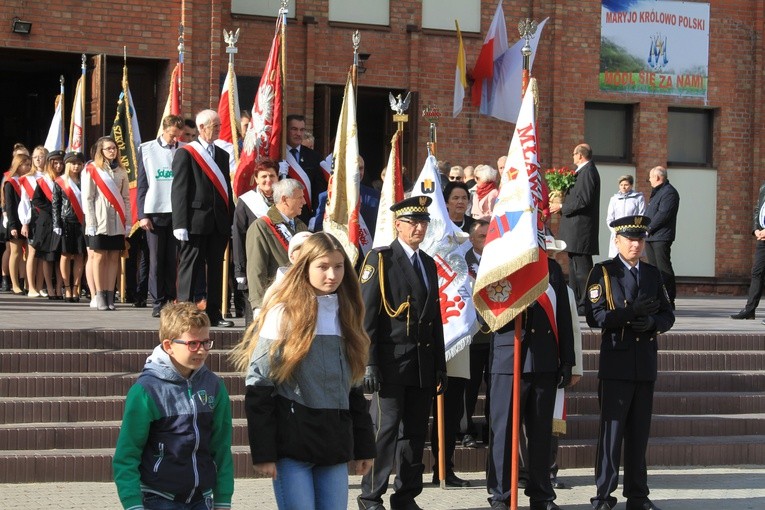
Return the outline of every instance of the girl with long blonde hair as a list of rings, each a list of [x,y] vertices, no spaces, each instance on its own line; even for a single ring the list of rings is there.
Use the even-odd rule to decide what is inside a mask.
[[[44,280],[43,273],[40,269],[41,262],[36,256],[36,250],[32,244],[34,237],[34,228],[36,220],[36,214],[31,204],[32,198],[37,187],[37,179],[41,178],[44,174],[48,151],[44,146],[38,145],[32,151],[32,165],[28,173],[19,179],[22,186],[22,195],[19,214],[22,222],[22,234],[29,239],[27,248],[26,269],[28,293],[27,297],[41,297],[40,289],[44,289]],[[48,291],[43,291],[46,296]]]
[[[302,245],[300,256],[286,274],[271,298],[266,301],[256,321],[248,327],[241,342],[232,352],[232,359],[238,370],[246,372],[247,393],[245,403],[252,458],[256,472],[272,477],[277,504],[280,509],[293,508],[337,509],[347,507],[348,481],[348,462],[354,460],[357,474],[362,474],[370,468],[375,449],[371,420],[360,384],[364,374],[370,342],[362,323],[363,303],[356,274],[340,243],[330,234],[319,232],[309,237]]]
[[[31,161],[28,155],[18,154],[13,158],[10,170],[3,177],[1,202],[0,203],[3,213],[2,221],[6,227],[6,241],[8,249],[8,267],[7,271],[11,281],[13,294],[24,294],[20,276],[23,272],[22,250],[26,245],[26,240],[21,233],[21,225],[18,215],[18,207],[21,195],[21,190],[19,179],[31,166]]]

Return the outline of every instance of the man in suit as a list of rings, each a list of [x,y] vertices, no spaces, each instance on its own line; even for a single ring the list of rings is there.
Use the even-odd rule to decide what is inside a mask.
[[[624,448],[623,494],[627,499],[626,510],[659,510],[648,497],[646,453],[651,420],[654,386],[657,375],[657,335],[671,329],[675,319],[660,272],[655,266],[640,261],[651,219],[645,216],[629,216],[613,221],[610,225],[615,231],[619,255],[594,266],[587,283],[587,322],[592,327],[601,329],[601,342],[598,373],[599,381],[600,424],[595,469],[597,493],[590,501],[596,510],[612,510],[618,501],[611,494],[617,488],[622,444]]]
[[[176,297],[177,250],[176,241],[173,236],[171,194],[173,177],[172,164],[176,150],[186,144],[178,141],[183,132],[184,122],[180,116],[169,115],[162,120],[162,134],[156,139],[141,144],[138,150],[137,185],[137,215],[140,227],[145,231],[149,255],[149,273],[148,290],[153,306],[152,317],[158,317],[163,306],[174,301]]]
[[[371,250],[364,263],[360,278],[365,308],[365,328],[371,339],[369,359],[364,380],[366,392],[374,393],[370,410],[376,433],[376,456],[373,468],[362,478],[362,492],[358,499],[360,510],[383,510],[382,497],[387,489],[389,476],[396,463],[395,491],[390,498],[390,510],[420,510],[414,499],[422,492],[424,466],[422,458],[433,393],[445,391],[447,382],[443,329],[439,298],[438,276],[434,260],[418,248],[425,236],[430,219],[427,209],[433,199],[417,195],[393,205],[397,238],[390,246]]]
[[[599,254],[598,243],[599,226],[600,178],[596,166],[591,160],[592,152],[589,144],[578,144],[573,153],[573,161],[576,166],[576,181],[573,187],[566,191],[563,204],[551,204],[549,210],[551,214],[561,213],[558,236],[566,244],[569,263],[569,285],[574,290],[577,300],[578,315],[584,315],[585,287],[588,275],[593,266],[592,255]]]
[[[302,184],[294,179],[285,179],[272,185],[274,205],[269,208],[266,214],[258,218],[248,227],[245,242],[247,283],[249,290],[248,297],[253,311],[260,309],[267,289],[273,280],[279,267],[289,266],[288,248],[293,236],[297,233],[307,230],[307,226],[297,217],[305,203]]]
[[[759,305],[762,294],[765,287],[765,183],[759,188],[758,200],[754,210],[751,233],[754,237],[756,241],[756,245],[753,264],[751,272],[751,278],[746,305],[741,311],[730,316],[734,319],[755,319],[755,311]],[[761,322],[765,326],[765,319]]]
[[[521,320],[523,333],[521,352],[520,412],[527,436],[527,477],[524,493],[530,498],[530,510],[559,510],[550,477],[550,459],[553,417],[557,388],[565,388],[571,381],[572,367],[575,361],[572,322],[567,287],[560,265],[553,259],[548,257],[549,282],[548,289],[515,320]],[[497,331],[491,346],[490,423],[492,432],[489,447],[489,457],[487,473],[487,489],[491,495],[489,501],[492,509],[507,510],[510,497],[510,453],[512,444],[512,403],[515,345],[514,320]],[[549,237],[548,245],[555,246],[555,240]]]
[[[673,309],[675,309],[675,300],[676,294],[675,277],[671,261],[671,247],[676,235],[676,226],[680,200],[678,192],[670,183],[667,176],[667,170],[661,166],[652,168],[649,174],[649,182],[652,187],[649,203],[644,214],[651,220],[645,247],[649,263],[659,268]]]
[[[173,178],[171,194],[173,234],[179,243],[178,284],[178,301],[194,302],[194,285],[203,271],[207,268],[207,312],[212,326],[231,327],[233,322],[224,319],[221,311],[222,297],[222,266],[225,252],[231,233],[234,209],[233,196],[229,173],[229,156],[226,151],[214,145],[220,130],[220,120],[215,110],[203,110],[195,117],[199,133],[197,140],[188,144],[176,151],[172,164]]]
[[[302,169],[308,178],[311,190],[311,203],[306,205],[300,215],[301,220],[306,224],[315,213],[319,203],[319,195],[327,190],[328,183],[320,166],[322,159],[318,153],[302,144],[306,128],[305,116],[293,114],[287,116],[287,150]]]

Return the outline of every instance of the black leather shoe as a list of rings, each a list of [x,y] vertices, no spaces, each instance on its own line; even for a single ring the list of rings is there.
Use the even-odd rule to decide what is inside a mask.
[[[152,317],[157,318],[161,317],[160,316],[161,310],[160,308],[154,308],[152,312]]]
[[[360,510],[386,510],[382,503],[373,503],[362,501],[357,495],[357,502]]]
[[[211,326],[216,327],[221,327],[225,328],[232,327],[235,325],[233,321],[227,320],[222,318],[215,321],[211,320]]]
[[[525,489],[527,485],[527,480],[525,479],[519,478],[518,481],[518,488],[521,489]]]
[[[458,477],[453,473],[450,474],[447,474],[445,482],[446,486],[453,487],[458,487],[463,488],[472,486],[468,480],[462,479]]]
[[[500,501],[491,501],[490,504],[490,508],[493,510],[509,510],[509,506],[504,502]]]
[[[556,478],[551,478],[551,483],[553,488],[556,489],[570,489],[570,487],[565,484],[565,483]]]
[[[462,441],[462,446],[464,447],[473,448],[477,447],[477,442],[474,437],[470,434],[465,434]]]
[[[148,305],[147,304],[146,300],[136,300],[132,305],[133,307],[138,308],[144,308]]]
[[[655,506],[653,502],[649,499],[645,499],[638,503],[634,503],[628,500],[626,506],[626,510],[661,510],[659,507]]]
[[[552,501],[542,502],[532,503],[530,506],[530,510],[561,510],[561,507],[560,507]]]
[[[422,508],[417,505],[416,502],[413,501],[403,506],[391,506],[391,510],[422,510]]]
[[[601,501],[595,506],[594,507],[595,510],[612,510],[612,509],[611,505],[607,502],[605,501]]]
[[[749,311],[745,309],[742,309],[741,311],[735,314],[730,315],[730,319],[743,320],[755,320],[755,310]]]

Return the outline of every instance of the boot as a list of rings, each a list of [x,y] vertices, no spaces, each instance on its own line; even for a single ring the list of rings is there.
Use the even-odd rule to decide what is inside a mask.
[[[9,275],[6,275],[2,276],[2,283],[0,286],[0,291],[5,292],[10,292],[11,288],[11,280]]]
[[[96,296],[97,308],[100,311],[105,311],[109,310],[108,303],[108,299],[107,297],[108,291],[99,291]]]
[[[107,305],[108,309],[111,310],[116,310],[115,301],[115,292],[113,291],[106,291]]]

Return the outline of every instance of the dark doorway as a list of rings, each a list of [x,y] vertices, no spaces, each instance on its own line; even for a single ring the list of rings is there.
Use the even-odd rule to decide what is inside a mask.
[[[390,150],[390,141],[396,129],[392,119],[393,112],[390,108],[388,93],[406,95],[406,90],[366,87],[358,87],[357,118],[359,150],[365,161],[365,174],[363,182],[368,185],[378,178],[387,161]],[[344,85],[316,85],[314,107],[314,134],[316,138],[315,148],[323,156],[329,154],[332,150],[344,94]],[[413,92],[409,111],[410,119],[405,128],[402,152],[402,161],[410,178],[414,160],[414,146],[416,142],[417,116],[417,94]]]

